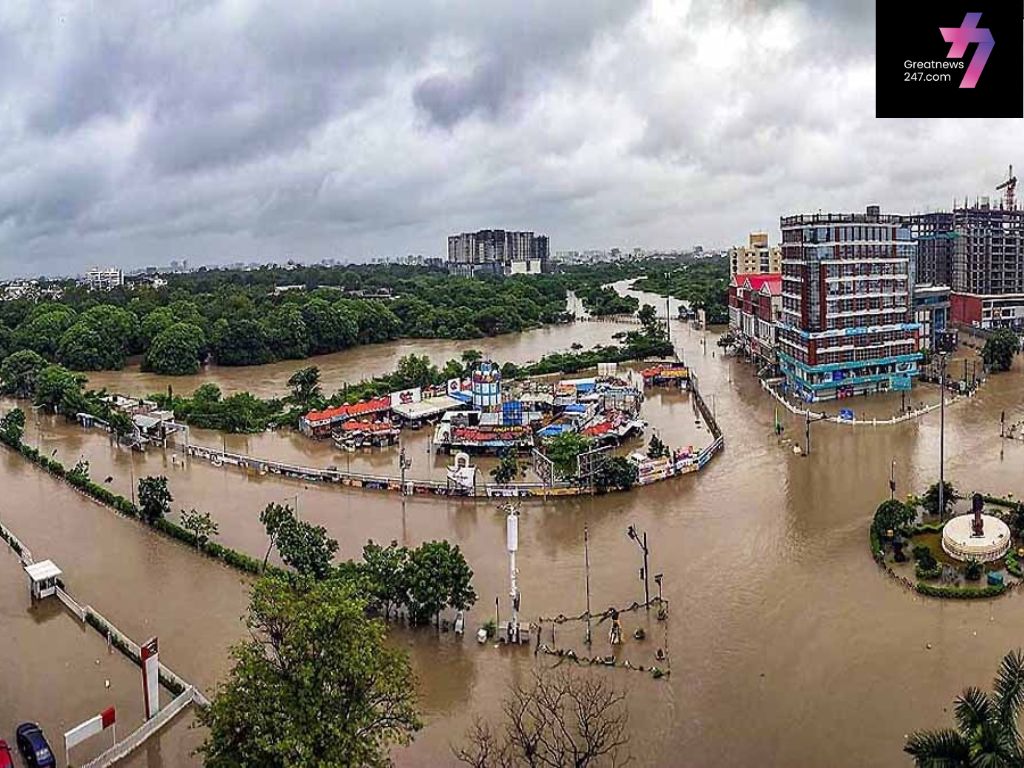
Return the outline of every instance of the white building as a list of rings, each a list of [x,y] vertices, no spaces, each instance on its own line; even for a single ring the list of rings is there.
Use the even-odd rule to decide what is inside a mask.
[[[110,267],[104,268],[94,267],[89,270],[87,277],[87,283],[91,289],[108,291],[116,287],[121,287],[124,283],[124,275],[121,269]]]

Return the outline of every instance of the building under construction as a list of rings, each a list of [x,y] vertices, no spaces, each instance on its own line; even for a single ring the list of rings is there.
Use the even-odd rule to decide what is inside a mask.
[[[1005,194],[997,204],[985,196],[970,205],[966,199],[960,207],[954,205],[952,211],[937,212],[908,216],[907,221],[918,244],[915,280],[916,284],[949,285],[953,293],[951,302],[953,320],[986,328],[1003,327],[1024,328],[1024,210],[1019,210],[1015,197],[1016,180],[1011,167],[1008,178],[995,188]]]

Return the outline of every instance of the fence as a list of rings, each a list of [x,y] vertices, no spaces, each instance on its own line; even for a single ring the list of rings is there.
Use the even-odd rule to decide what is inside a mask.
[[[485,484],[468,489],[444,481],[428,480],[405,480],[404,487],[401,478],[357,473],[332,469],[310,467],[271,460],[189,443],[184,448],[186,455],[210,461],[216,466],[229,465],[311,482],[323,482],[364,489],[403,492],[408,495],[426,495],[481,498],[571,496],[588,494],[590,489],[571,482],[495,484]],[[665,478],[702,468],[713,455],[724,446],[724,442],[720,428],[697,391],[695,401],[715,440],[708,447],[686,461],[686,468],[681,468]]]
[[[189,686],[173,700],[153,717],[128,736],[83,766],[83,768],[106,768],[125,758],[138,748],[149,738],[157,733],[184,709],[194,703],[199,703],[200,696],[194,687]]]
[[[155,734],[187,705],[193,703],[205,707],[210,703],[197,688],[168,668],[163,663],[159,663],[159,682],[177,695],[171,703],[127,738],[119,742],[87,765],[92,766],[108,766],[128,755],[148,738]],[[72,615],[82,623],[91,627],[103,636],[123,654],[136,664],[142,666],[141,649],[139,645],[91,606],[81,604],[59,585],[55,589],[56,596]],[[0,522],[0,535],[11,547],[23,565],[28,565],[33,562],[31,554],[12,531]]]
[[[912,420],[939,409],[942,404],[936,403],[912,409],[906,413],[886,419],[846,419],[801,408],[791,403],[782,396],[762,378],[761,383],[762,388],[769,393],[791,413],[837,424],[852,426],[888,426]],[[946,399],[946,405],[948,406],[964,397],[974,397],[976,389],[964,395],[956,394]]]

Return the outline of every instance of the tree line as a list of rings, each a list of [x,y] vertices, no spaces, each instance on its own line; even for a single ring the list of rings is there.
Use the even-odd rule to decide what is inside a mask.
[[[194,374],[207,358],[227,366],[243,366],[312,356],[402,337],[472,339],[566,321],[566,289],[560,279],[548,275],[499,279],[453,277],[437,270],[372,266],[366,267],[280,269],[270,267],[252,271],[210,270],[188,275],[170,276],[166,287],[119,288],[102,293],[65,283],[61,300],[34,301],[28,297],[0,303],[0,361],[16,351],[31,350],[47,360],[77,371],[120,369],[128,356],[142,355],[142,369],[169,375]],[[387,292],[391,300],[362,298],[360,293]]]

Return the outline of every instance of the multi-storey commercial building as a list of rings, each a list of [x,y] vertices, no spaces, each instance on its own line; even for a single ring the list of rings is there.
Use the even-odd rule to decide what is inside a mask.
[[[451,273],[467,276],[483,274],[503,275],[522,274],[535,274],[548,271],[549,247],[548,237],[527,231],[520,232],[500,230],[482,230],[475,232],[448,236],[448,268]]]
[[[739,274],[732,277],[728,291],[730,328],[737,338],[739,348],[747,352],[751,357],[773,367],[777,362],[776,350],[778,324],[781,317],[782,299],[781,295],[782,279],[779,273],[765,274]]]
[[[782,255],[780,246],[769,246],[767,233],[750,233],[747,246],[738,246],[729,250],[730,275],[752,274],[775,274],[780,272]]]
[[[782,312],[778,335],[778,360],[789,389],[810,402],[888,389],[907,390],[918,372],[918,325],[912,321],[911,286],[911,263],[917,252],[911,233],[900,217],[880,214],[878,206],[869,206],[863,214],[820,214],[782,217]]]
[[[953,212],[938,212],[910,216],[906,219],[918,241],[917,282],[922,283],[943,284],[951,286],[951,315],[953,321],[981,326],[985,328],[1006,327],[1024,329],[1024,212],[1006,204],[993,206],[986,197],[970,206],[954,207]]]

